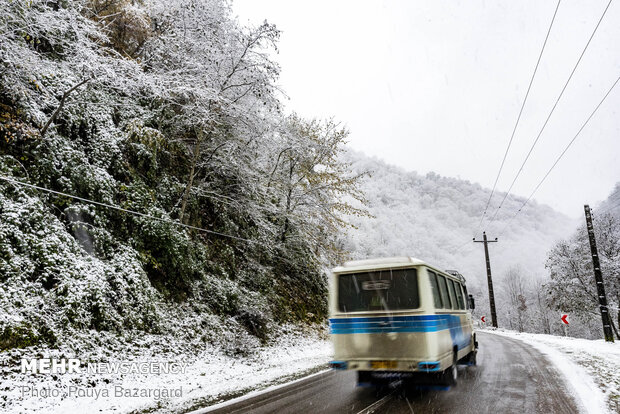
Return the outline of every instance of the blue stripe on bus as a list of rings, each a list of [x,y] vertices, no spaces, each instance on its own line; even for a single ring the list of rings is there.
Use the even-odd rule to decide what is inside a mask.
[[[459,316],[453,315],[416,315],[414,316],[374,317],[344,318],[335,318],[329,319],[331,334],[361,334],[394,333],[439,332],[445,330],[449,330],[453,344],[461,349],[469,345],[471,341],[471,337],[464,334]]]
[[[328,321],[331,323],[348,323],[352,321],[355,322],[364,322],[387,321],[431,321],[442,320],[446,319],[451,316],[457,318],[459,316],[451,315],[445,315],[419,315],[397,316],[374,316],[363,318],[333,318]]]

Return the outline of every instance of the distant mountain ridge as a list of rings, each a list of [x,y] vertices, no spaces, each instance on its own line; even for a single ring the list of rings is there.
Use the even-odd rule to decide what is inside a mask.
[[[610,194],[607,199],[602,202],[593,209],[595,214],[599,212],[604,213],[609,213],[617,217],[620,217],[620,182],[618,182]]]
[[[529,277],[539,279],[546,273],[544,266],[547,252],[556,240],[570,236],[575,227],[575,221],[547,206],[539,204],[532,200],[513,220],[508,222],[524,201],[521,197],[508,196],[494,223],[485,224],[475,233],[491,190],[465,180],[441,176],[433,172],[423,175],[402,169],[358,152],[350,151],[345,156],[355,172],[370,171],[372,176],[366,180],[362,188],[369,202],[369,211],[375,218],[355,218],[351,221],[357,228],[349,231],[343,242],[345,248],[355,260],[371,257],[410,255],[445,269],[457,269],[466,276],[470,285],[481,290],[486,285],[486,273],[483,247],[481,243],[473,243],[474,233],[478,240],[482,240],[482,232],[485,227],[490,240],[499,237],[498,243],[489,244],[492,270],[495,278],[501,278],[510,266],[520,265]],[[487,214],[491,218],[504,193],[495,193]]]

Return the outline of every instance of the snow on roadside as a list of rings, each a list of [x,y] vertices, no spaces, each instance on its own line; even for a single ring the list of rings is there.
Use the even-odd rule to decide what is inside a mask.
[[[233,356],[214,348],[190,360],[181,355],[175,362],[187,364],[184,373],[152,374],[125,373],[104,378],[98,374],[81,374],[35,375],[21,374],[13,369],[10,375],[0,375],[0,412],[37,413],[35,412],[58,413],[112,412],[117,413],[140,412],[183,412],[218,402],[224,399],[291,379],[302,373],[325,368],[333,352],[331,343],[315,331],[291,327],[269,346],[261,347],[248,356]],[[126,390],[182,390],[181,395],[167,398],[156,398],[152,396],[115,397],[115,389],[118,385]],[[20,386],[28,386],[43,390],[58,390],[59,395],[23,395]],[[68,388],[75,383],[82,384],[79,388],[88,390],[88,395],[68,395]]]
[[[330,341],[323,339],[297,338],[292,341],[285,337],[280,340],[277,346],[262,349],[256,359],[247,361],[240,361],[231,366],[230,361],[220,359],[218,363],[206,362],[193,366],[190,375],[196,378],[203,378],[204,372],[210,371],[206,385],[204,381],[199,388],[194,388],[183,401],[178,401],[186,408],[190,408],[198,401],[216,402],[221,396],[231,396],[237,393],[244,393],[278,383],[280,379],[290,379],[301,373],[314,369],[326,369],[328,361],[332,358],[333,348]]]
[[[620,413],[620,343],[608,343],[603,340],[591,340],[568,337],[562,337],[542,334],[522,333],[500,329],[494,330],[488,329],[486,332],[518,339],[534,347],[546,356],[566,379],[567,383],[573,390],[577,399],[582,405],[583,411],[589,413]]]

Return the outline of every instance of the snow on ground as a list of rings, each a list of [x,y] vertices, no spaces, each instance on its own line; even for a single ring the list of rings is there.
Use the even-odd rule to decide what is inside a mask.
[[[501,329],[484,331],[517,339],[529,344],[545,355],[565,378],[568,384],[572,389],[576,398],[582,405],[584,412],[591,413],[620,413],[620,343],[609,343],[602,340],[590,340],[577,338],[527,333],[520,333]]]
[[[67,413],[112,412],[116,413],[137,412],[184,412],[258,389],[296,378],[302,375],[324,369],[333,352],[331,343],[315,331],[302,330],[291,327],[288,333],[282,335],[268,346],[257,349],[249,356],[231,356],[215,348],[191,360],[179,355],[174,362],[169,356],[166,361],[187,364],[184,374],[60,374],[52,375],[40,374],[32,375],[19,373],[19,364],[14,358],[9,361],[14,366],[7,369],[6,365],[9,360],[4,359],[5,369],[0,378],[0,412],[23,413],[45,412],[50,413]],[[142,396],[118,397],[114,395],[116,385],[126,390],[180,390],[182,395],[168,398],[155,398],[152,391],[150,397]],[[39,393],[60,394],[51,396],[23,394],[21,386],[29,386],[37,389]],[[89,394],[84,396],[68,395],[70,385],[77,385],[80,390],[85,390]]]

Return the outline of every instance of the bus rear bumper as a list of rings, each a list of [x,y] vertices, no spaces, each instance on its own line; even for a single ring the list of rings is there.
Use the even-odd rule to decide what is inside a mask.
[[[328,363],[328,367],[335,370],[352,370],[384,373],[401,372],[399,373],[416,372],[425,373],[438,372],[444,368],[448,361],[444,361],[444,365],[441,360],[423,361],[404,360],[394,361],[379,361],[357,360],[333,360]]]
[[[415,385],[426,386],[443,385],[443,381],[442,372],[423,372],[419,371],[415,372],[407,371],[357,371],[357,387],[380,386],[386,386],[395,382],[400,382],[408,386]]]

